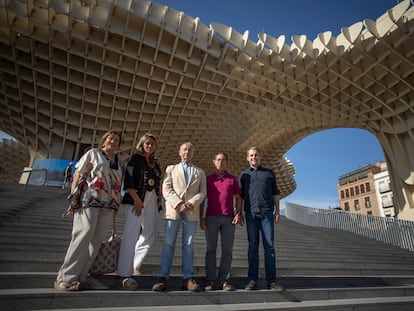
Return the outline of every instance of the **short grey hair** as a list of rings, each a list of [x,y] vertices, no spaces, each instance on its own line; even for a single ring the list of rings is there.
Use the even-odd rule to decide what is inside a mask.
[[[254,150],[256,150],[259,154],[260,156],[261,154],[261,152],[259,148],[255,146],[251,146],[253,147],[249,147],[246,152],[246,157],[249,153],[249,151]]]

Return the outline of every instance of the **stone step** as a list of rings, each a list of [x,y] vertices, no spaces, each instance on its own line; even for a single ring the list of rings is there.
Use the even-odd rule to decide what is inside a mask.
[[[342,239],[340,246],[336,241],[328,241],[319,240],[314,237],[305,239],[291,239],[287,240],[276,235],[276,250],[281,251],[288,252],[295,256],[297,252],[301,253],[305,250],[321,255],[321,253],[332,254],[342,254],[346,249],[349,253],[354,252],[361,254],[369,253],[371,256],[379,254],[383,257],[394,257],[396,253],[413,258],[412,254],[405,250],[385,244],[381,242],[370,240],[366,242],[358,240],[358,243],[351,242],[345,244]],[[53,239],[61,238],[64,242],[69,240],[71,229],[71,219],[67,218],[63,220],[59,217],[42,217],[38,219],[28,219],[15,221],[10,225],[3,227],[0,236],[0,243],[8,240],[2,240],[2,236],[9,240],[30,234],[30,237],[37,237],[41,240],[42,236],[50,238],[53,231]],[[234,249],[236,255],[239,249],[243,250],[246,246],[246,234],[244,230],[236,230],[236,239]],[[205,245],[205,241],[202,231],[195,236],[195,244]],[[156,246],[162,244],[163,228],[159,228],[159,235],[158,240],[153,244]],[[123,220],[119,220],[117,225],[119,234],[122,234]],[[394,248],[392,254],[389,248]],[[326,249],[331,250],[326,253]],[[161,218],[159,223],[162,224]]]
[[[334,310],[339,311],[388,311],[392,310],[405,311],[413,311],[414,297],[376,297],[374,298],[335,299],[330,300],[296,301],[256,303],[247,303],[239,304],[235,303],[229,304],[220,304],[219,307],[215,304],[205,305],[190,305],[168,306],[168,311],[191,311],[195,310],[200,311],[223,310],[231,311],[250,310],[263,311],[270,310],[309,311],[330,311]],[[157,306],[134,306],[130,307],[92,308],[95,311],[139,311],[164,310],[164,308]],[[68,311],[73,309],[46,309],[49,311]],[[90,308],[77,308],[78,311],[90,311]]]
[[[278,266],[277,271],[279,276],[326,275],[326,276],[335,275],[345,276],[348,275],[397,275],[401,276],[413,274],[414,271],[408,271],[405,269],[398,270],[398,267],[393,268],[393,270],[387,269],[374,269],[370,267],[366,268],[354,267],[325,267],[322,263],[322,265],[306,267],[301,267],[298,265],[293,265],[293,267],[282,267]],[[0,272],[58,272],[63,260],[54,260],[45,258],[43,259],[24,259],[6,260],[0,259]],[[159,270],[159,257],[156,262],[153,264],[144,263],[142,268],[146,275],[156,275]],[[245,262],[242,262],[241,265],[233,264],[232,267],[232,273],[235,275],[247,275],[247,268]],[[171,268],[171,273],[178,275],[181,273],[181,268],[180,261],[176,260]],[[204,275],[204,264],[198,263],[194,267],[194,273],[198,275]],[[259,275],[265,275],[264,269],[261,265],[259,268]]]
[[[397,265],[391,260],[385,261],[383,260],[373,261],[368,258],[355,258],[352,256],[346,260],[340,256],[319,258],[315,256],[308,258],[298,258],[292,261],[292,257],[279,255],[276,261],[278,269],[289,269],[293,268],[310,269],[314,268],[321,269],[345,269],[372,270],[407,271],[414,272],[414,265],[410,262],[404,261]],[[12,265],[19,261],[26,262],[23,268],[29,271],[34,271],[30,267],[30,262],[35,263],[40,260],[63,261],[67,247],[63,245],[59,246],[48,247],[43,245],[37,246],[30,245],[26,246],[22,245],[20,247],[16,245],[12,248],[4,249],[0,245],[0,261],[4,265],[8,263]],[[157,266],[160,261],[160,255],[152,253],[146,257],[143,266]],[[232,264],[233,267],[243,267],[247,268],[247,259],[242,256],[234,256]],[[204,266],[205,259],[204,252],[194,257],[194,264]],[[173,265],[181,266],[181,251],[176,251],[173,261]],[[262,262],[264,256],[259,256]],[[0,271],[5,270],[0,267]]]
[[[408,286],[414,284],[414,273],[410,276],[383,275],[381,276],[364,275],[342,276],[335,275],[329,276],[320,275],[316,276],[279,276],[277,281],[287,289],[309,288],[354,287],[376,287],[399,286]],[[57,272],[0,272],[0,289],[43,288],[52,288],[57,275]],[[95,289],[116,289],[117,283],[117,276],[114,274],[89,276],[88,282]],[[155,274],[144,274],[133,278],[138,282],[140,290],[150,290],[156,279]],[[232,284],[238,289],[243,289],[248,280],[246,275],[232,275],[231,280]],[[172,274],[168,282],[170,290],[180,290],[182,278],[177,274]],[[205,282],[205,278],[203,274],[199,274],[194,277],[200,285],[204,286]],[[262,275],[258,282],[259,287],[265,288],[264,278]]]
[[[54,239],[68,240],[70,236],[72,221],[70,220],[53,219],[48,222],[44,219],[27,221],[20,220],[8,225],[1,226],[0,237],[0,241],[6,241],[11,238],[17,238],[25,236],[43,238],[49,237],[52,232]],[[299,242],[291,240],[284,240],[276,235],[276,248],[281,250],[292,251],[300,251],[307,249],[317,252],[329,249],[330,252],[358,251],[359,250],[364,253],[379,252],[386,250],[386,254],[390,253],[390,249],[394,249],[394,253],[399,253],[408,257],[413,254],[406,250],[402,249],[377,241],[373,241],[369,244],[357,243],[359,244],[345,243],[341,243],[340,245],[336,242],[324,243],[320,242],[315,239],[309,240],[303,240]],[[247,237],[244,231],[236,236],[234,248],[235,250],[246,247]],[[204,244],[205,242],[204,232],[198,230],[196,234],[195,241]],[[154,242],[163,243],[162,239],[164,235],[164,228],[158,229],[158,241]],[[117,225],[119,235],[122,234],[123,222]]]
[[[370,239],[367,240],[361,237],[355,238],[345,242],[342,238],[340,245],[336,240],[332,241],[325,241],[316,237],[316,232],[313,235],[309,234],[306,238],[288,239],[283,238],[276,234],[276,246],[277,250],[296,251],[302,252],[305,249],[317,252],[328,249],[332,252],[356,251],[360,251],[364,253],[370,252],[382,253],[383,256],[389,254],[391,248],[394,254],[397,253],[412,257],[412,253],[402,249],[388,245],[384,243]],[[49,211],[37,211],[36,217],[25,214],[20,216],[18,220],[13,221],[9,224],[2,227],[3,229],[0,234],[0,239],[7,232],[6,238],[10,238],[13,234],[17,237],[27,234],[49,237],[52,232],[54,237],[59,237],[64,240],[68,240],[70,236],[72,220],[69,218],[62,219],[59,211],[58,216],[42,215]],[[246,247],[246,233],[243,228],[237,227],[236,231],[235,250]],[[159,236],[154,245],[158,243],[162,243],[163,231],[162,224],[164,224],[160,215],[158,232]],[[205,243],[204,233],[199,229],[195,238],[195,242]],[[118,219],[117,224],[118,232],[122,235],[122,231],[124,219]],[[344,232],[342,237],[345,237],[352,234]],[[383,254],[384,249],[388,252]],[[356,239],[359,243],[354,243]]]
[[[335,266],[344,266],[345,262],[351,265],[357,265],[367,267],[371,266],[375,268],[381,267],[391,269],[395,266],[394,260],[396,256],[379,257],[373,261],[371,256],[367,256],[356,253],[351,254],[345,259],[341,253],[327,254],[324,256],[319,256],[315,253],[308,253],[308,258],[301,258],[301,253],[292,253],[287,254],[282,250],[277,253],[277,264],[284,267],[290,267],[293,265],[299,265],[302,267],[314,266],[320,264],[326,264],[326,267]],[[40,259],[44,258],[57,259],[63,259],[67,249],[68,243],[67,241],[56,240],[52,239],[39,241],[35,239],[27,238],[22,238],[17,240],[12,239],[6,243],[0,241],[0,259],[6,260],[7,259],[11,260],[27,258]],[[246,251],[242,252],[235,251],[233,254],[233,264],[240,265],[244,262],[247,266],[246,257]],[[154,247],[147,256],[145,262],[158,262],[160,257],[160,248]],[[204,258],[205,248],[201,248],[199,245],[195,245],[195,261],[204,264]],[[406,269],[410,270],[414,269],[413,260],[407,260],[398,265],[398,269]],[[175,260],[180,262],[181,253],[181,249],[177,248],[175,252]],[[259,258],[263,258],[262,252]],[[220,256],[220,252],[218,252],[217,256]],[[294,262],[290,258],[295,258]]]
[[[254,310],[260,311],[270,310],[309,311],[330,311],[334,310],[339,311],[388,311],[392,310],[405,311],[413,311],[413,297],[389,297],[385,298],[379,297],[375,298],[336,299],[327,301],[323,300],[296,302],[277,302],[233,304],[221,304],[219,310],[235,311],[244,310]],[[218,308],[215,303],[214,305],[192,305],[168,306],[168,311],[210,311]],[[162,310],[164,309],[157,306],[145,306],[143,307],[135,306],[133,307],[92,308],[96,311],[141,311]],[[82,308],[77,311],[90,311],[90,308],[84,309]],[[54,309],[54,310],[67,311],[72,309]],[[53,311],[51,308],[46,310]]]
[[[268,290],[259,290],[255,291],[237,290],[233,292],[225,292],[221,291],[190,293],[186,291],[170,291],[162,293],[143,290],[137,291],[103,290],[96,290],[77,292],[59,292],[52,289],[37,288],[33,289],[24,289],[0,290],[0,302],[3,310],[44,310],[63,309],[78,310],[82,308],[105,308],[110,311],[114,308],[137,307],[160,307],[169,309],[173,306],[192,306],[195,311],[194,305],[201,306],[209,306],[216,305],[215,309],[225,310],[219,306],[230,304],[239,306],[235,310],[242,310],[243,304],[260,304],[267,307],[267,303],[284,303],[288,302],[297,303],[316,301],[323,302],[332,308],[336,307],[335,300],[344,300],[349,301],[357,299],[389,298],[382,301],[391,301],[414,305],[414,288],[410,286],[396,286],[394,287],[368,287],[344,288],[288,289],[282,292],[275,292]],[[274,308],[266,308],[263,310],[270,310]]]

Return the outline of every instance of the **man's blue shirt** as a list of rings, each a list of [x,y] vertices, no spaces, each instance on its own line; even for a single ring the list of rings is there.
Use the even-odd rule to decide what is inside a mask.
[[[275,175],[273,171],[263,167],[259,167],[256,171],[251,167],[242,172],[240,177],[241,193],[242,198],[244,201],[244,208],[246,212],[256,213],[260,213],[268,211],[274,211],[274,196],[280,194],[277,184]]]

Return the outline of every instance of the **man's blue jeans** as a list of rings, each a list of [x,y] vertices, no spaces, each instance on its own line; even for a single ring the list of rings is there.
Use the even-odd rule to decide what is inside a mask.
[[[165,219],[165,243],[162,250],[160,270],[157,276],[160,278],[169,278],[170,272],[175,250],[175,245],[181,223],[182,225],[182,270],[183,278],[186,279],[193,276],[193,260],[194,256],[193,241],[197,226],[198,221],[189,221],[185,215],[186,214],[181,214],[178,220]]]
[[[258,252],[260,238],[259,236],[261,232],[264,250],[266,279],[267,283],[269,283],[276,280],[276,257],[274,245],[274,219],[273,212],[264,212],[260,214],[250,213],[246,212],[245,216],[249,247],[248,250],[248,262],[249,266],[248,271],[248,276],[249,280],[258,281],[259,263],[259,250]]]

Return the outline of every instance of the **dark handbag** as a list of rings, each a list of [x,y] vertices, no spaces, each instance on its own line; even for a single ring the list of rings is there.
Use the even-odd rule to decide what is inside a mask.
[[[121,238],[116,232],[115,216],[113,219],[113,223],[112,234],[107,241],[103,241],[101,245],[97,255],[93,263],[90,268],[89,273],[92,275],[99,275],[116,272],[117,271],[119,250],[120,250]]]

